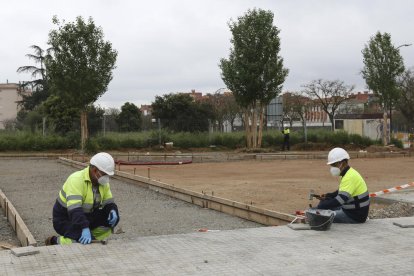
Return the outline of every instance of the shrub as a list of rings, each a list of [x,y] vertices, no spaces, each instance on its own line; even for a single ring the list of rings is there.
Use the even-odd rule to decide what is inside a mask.
[[[396,138],[391,138],[391,144],[393,144],[397,147],[401,149],[403,148],[403,144],[402,141]]]

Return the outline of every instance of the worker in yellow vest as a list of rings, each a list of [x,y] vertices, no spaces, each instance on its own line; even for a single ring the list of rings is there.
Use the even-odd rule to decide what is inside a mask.
[[[62,244],[71,244],[74,242],[78,242],[82,244],[89,244],[93,239],[102,240],[111,235],[113,228],[119,223],[119,217],[118,208],[114,201],[110,188],[109,181],[109,176],[114,175],[115,163],[111,155],[105,152],[101,152],[93,156],[90,161],[90,165],[84,169],[71,174],[66,181],[63,186],[54,205],[53,212],[53,224],[55,231],[61,236],[51,236],[46,239],[45,245]]]
[[[338,190],[332,193],[323,194],[319,197],[320,201],[319,205],[316,207],[319,209],[326,209],[333,210],[335,213],[334,223],[363,223],[367,220],[370,202],[367,186],[363,178],[356,170],[349,166],[348,161],[350,158],[348,152],[341,148],[334,148],[329,152],[327,165],[330,165],[330,171],[333,176],[340,176],[340,182]]]
[[[282,133],[284,136],[283,147],[283,151],[284,151],[286,147],[289,152],[290,148],[290,129],[288,127],[284,127],[283,131],[282,129]]]

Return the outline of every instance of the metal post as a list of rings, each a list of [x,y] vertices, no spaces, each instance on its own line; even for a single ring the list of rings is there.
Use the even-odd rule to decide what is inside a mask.
[[[42,135],[45,136],[45,131],[46,117],[43,117],[42,120]]]
[[[159,144],[161,147],[161,129],[160,118],[158,118],[158,126],[159,140]]]
[[[105,113],[103,116],[103,136],[105,136],[106,128]]]

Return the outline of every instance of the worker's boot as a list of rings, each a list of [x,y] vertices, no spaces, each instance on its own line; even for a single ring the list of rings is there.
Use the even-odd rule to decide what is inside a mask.
[[[45,241],[45,245],[47,246],[52,245],[56,245],[57,243],[57,237],[55,236],[49,236]]]

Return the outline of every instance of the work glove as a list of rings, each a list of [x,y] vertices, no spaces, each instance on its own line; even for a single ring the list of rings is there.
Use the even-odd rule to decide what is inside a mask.
[[[91,243],[92,237],[91,238],[91,233],[89,228],[83,228],[82,231],[81,238],[80,236],[79,242],[82,244],[87,244]]]
[[[111,210],[108,217],[108,224],[112,227],[114,226],[118,219],[118,217],[115,210]]]
[[[320,194],[322,195],[315,195],[313,196],[319,200],[321,200],[321,201],[326,199],[326,198],[325,194]]]

